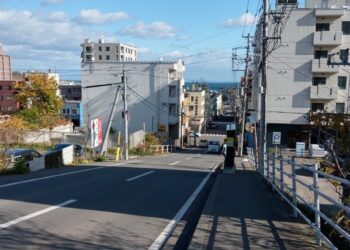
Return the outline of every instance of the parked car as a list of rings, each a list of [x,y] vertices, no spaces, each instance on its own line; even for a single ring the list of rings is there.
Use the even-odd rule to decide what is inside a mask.
[[[205,148],[208,147],[208,140],[204,139],[201,139],[199,142],[199,147]]]
[[[83,147],[79,144],[72,144],[68,143],[64,143],[62,144],[56,144],[53,149],[53,151],[59,151],[69,146],[73,146],[74,154],[74,156],[82,156],[83,154]]]
[[[219,153],[220,151],[220,141],[209,141],[208,144],[208,152]]]
[[[12,164],[18,161],[23,160],[25,161],[27,166],[29,166],[29,161],[31,161],[35,159],[36,158],[42,157],[42,154],[41,154],[37,151],[33,149],[21,148],[18,148],[14,149],[10,149],[6,151],[6,155],[9,157],[11,165]]]
[[[202,135],[198,132],[191,131],[189,134],[190,137],[194,137],[196,134],[196,137],[200,137]]]

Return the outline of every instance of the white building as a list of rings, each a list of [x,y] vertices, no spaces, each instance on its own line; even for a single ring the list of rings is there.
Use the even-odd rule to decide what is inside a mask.
[[[178,61],[176,62],[134,62],[84,63],[82,65],[82,98],[84,114],[84,125],[89,125],[91,119],[102,118],[103,132],[105,131],[118,85],[120,86],[124,69],[127,81],[127,96],[129,124],[129,134],[144,129],[148,132],[156,132],[166,143],[175,143],[180,137],[181,128],[180,123],[180,105],[183,100],[183,90],[184,80],[183,76],[185,69],[183,62]],[[122,116],[123,106],[122,95],[120,95],[112,125],[114,130],[118,130],[123,132],[123,121]],[[86,88],[90,86],[96,86],[91,88]]]
[[[82,63],[89,62],[111,62],[116,61],[120,62],[137,61],[137,50],[135,46],[125,44],[117,43],[106,43],[103,39],[99,39],[98,43],[93,42],[86,38],[81,45],[82,49],[81,57],[82,59]]]
[[[328,112],[343,113],[349,113],[349,74],[350,66],[335,66],[327,65],[327,59],[328,55],[340,53],[343,58],[348,58],[347,50],[350,46],[350,1],[305,0],[305,8],[298,8],[297,1],[279,0],[276,9],[277,15],[268,15],[268,37],[282,37],[277,47],[271,51],[274,41],[269,39],[269,53],[267,59],[266,119],[267,129],[267,144],[271,143],[271,131],[282,131],[282,144],[291,145],[296,142],[289,141],[294,138],[298,141],[306,141],[307,135],[308,116],[309,112],[324,109]],[[253,88],[253,96],[251,105],[255,117],[260,118],[259,112],[260,101],[259,96],[261,76],[257,75],[254,79]],[[261,26],[257,25],[254,62],[257,67],[261,59]],[[281,32],[274,30],[282,20]],[[340,62],[339,55],[335,55],[331,61]],[[284,17],[278,19],[280,10],[285,12]]]
[[[189,128],[190,126],[191,131],[202,132],[203,126],[205,126],[205,100],[206,96],[205,94],[205,90],[197,89],[190,89],[192,90],[187,90],[185,93],[185,97],[187,100],[186,105],[184,105],[184,111],[186,115],[189,119]]]

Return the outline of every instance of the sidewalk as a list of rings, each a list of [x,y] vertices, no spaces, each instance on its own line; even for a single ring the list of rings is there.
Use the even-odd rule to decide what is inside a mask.
[[[189,249],[301,249],[317,249],[315,236],[309,226],[300,219],[292,218],[292,210],[287,203],[281,201],[278,195],[267,189],[261,178],[248,163],[237,157],[235,161],[237,169],[235,175],[227,175],[220,173],[215,182],[193,236]]]

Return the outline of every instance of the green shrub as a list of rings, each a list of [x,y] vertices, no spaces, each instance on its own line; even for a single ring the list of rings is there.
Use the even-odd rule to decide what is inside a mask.
[[[61,152],[59,151],[57,152],[51,152],[45,155],[45,168],[57,168],[62,166],[62,159]]]
[[[25,174],[29,172],[29,167],[24,159],[22,159],[16,162],[15,163],[15,172],[18,174]]]
[[[106,156],[99,156],[93,160],[96,162],[102,162],[107,160]]]

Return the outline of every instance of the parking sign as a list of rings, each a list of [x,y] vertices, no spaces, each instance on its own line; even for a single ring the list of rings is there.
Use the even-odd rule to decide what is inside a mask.
[[[281,132],[273,132],[272,139],[272,144],[276,145],[280,145],[281,143]]]

